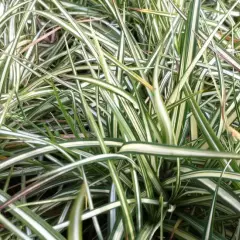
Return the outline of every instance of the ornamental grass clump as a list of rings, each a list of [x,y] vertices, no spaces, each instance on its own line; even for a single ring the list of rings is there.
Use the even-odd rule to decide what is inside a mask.
[[[87,0],[1,0],[0,5],[0,228],[0,239],[44,239],[48,240],[109,239],[143,239],[180,239],[193,240],[197,239],[240,240],[240,154],[240,107],[240,62],[239,58],[240,36],[240,1],[174,0]]]

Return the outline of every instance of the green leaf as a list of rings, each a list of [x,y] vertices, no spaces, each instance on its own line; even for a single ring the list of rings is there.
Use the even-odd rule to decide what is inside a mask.
[[[68,229],[68,239],[71,240],[79,240],[83,239],[82,232],[82,217],[85,199],[86,193],[85,195],[86,190],[84,185],[82,185],[77,197],[75,200],[73,205],[71,209],[70,216],[69,224]]]
[[[118,153],[125,154],[129,153],[134,154],[139,154],[156,155],[170,157],[176,157],[197,158],[201,158],[208,159],[206,158],[219,159],[234,159],[239,160],[240,156],[238,154],[229,152],[221,152],[205,150],[205,151],[200,150],[191,148],[187,148],[175,146],[164,145],[156,144],[141,142],[132,142],[124,144],[120,149]]]

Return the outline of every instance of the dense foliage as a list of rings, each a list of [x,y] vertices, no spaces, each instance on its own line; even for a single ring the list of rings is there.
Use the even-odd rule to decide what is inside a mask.
[[[239,52],[240,42],[239,1],[161,0],[79,0],[73,1],[47,0],[0,0],[0,192],[0,239],[68,239],[72,240],[85,239],[185,239],[189,240],[202,239],[240,239],[240,170],[239,166],[240,136],[239,130],[240,112],[239,104],[240,98],[240,69]]]

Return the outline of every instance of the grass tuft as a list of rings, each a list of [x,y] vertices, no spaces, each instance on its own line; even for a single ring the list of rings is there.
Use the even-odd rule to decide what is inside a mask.
[[[33,0],[1,0],[0,5],[0,222],[0,239],[44,239],[48,240],[81,239],[184,239],[188,240],[207,239],[240,240],[240,170],[239,166],[240,136],[240,109],[238,105],[240,98],[240,54],[240,28],[239,19],[240,1],[176,0],[134,0],[130,1],[108,0]]]

